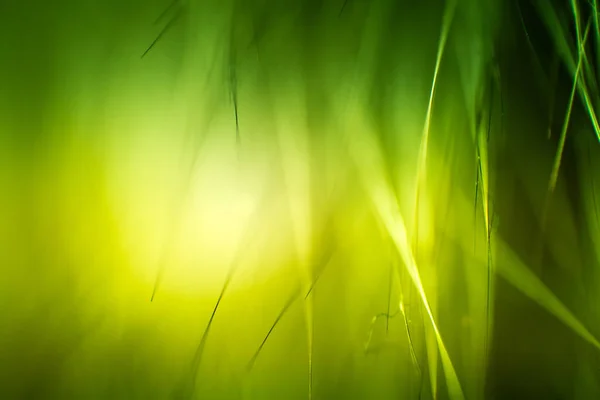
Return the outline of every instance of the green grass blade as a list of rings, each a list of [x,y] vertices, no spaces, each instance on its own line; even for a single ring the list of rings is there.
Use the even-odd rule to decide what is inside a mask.
[[[591,344],[600,351],[600,343],[588,330],[568,309],[540,279],[537,275],[527,267],[513,250],[501,239],[495,240],[495,247],[494,251],[497,271],[507,281],[520,291],[556,317],[582,338]]]

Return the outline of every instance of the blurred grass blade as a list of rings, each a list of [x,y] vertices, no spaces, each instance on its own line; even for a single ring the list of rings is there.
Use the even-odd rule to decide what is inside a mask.
[[[579,53],[582,44],[577,42],[577,46],[573,45],[567,30],[557,14],[551,2],[543,0],[536,0],[536,4],[541,15],[550,33],[554,40],[556,48],[567,68],[570,74],[574,77],[577,69],[577,64],[574,53]],[[597,138],[600,142],[600,127],[591,95],[584,80],[579,80],[577,86],[578,90],[591,121]],[[572,7],[579,16],[576,6]],[[584,63],[587,59],[584,55]]]
[[[358,163],[360,176],[373,203],[376,212],[391,238],[398,252],[425,309],[435,334],[440,353],[449,395],[452,400],[463,400],[464,396],[458,377],[440,333],[427,297],[423,285],[411,248],[404,221],[390,186],[384,177],[382,156],[377,146],[369,135],[364,123],[353,126],[353,139],[349,144],[351,153]],[[398,269],[398,274],[402,273]]]
[[[413,250],[416,255],[418,239],[420,196],[422,190],[422,186],[426,184],[427,168],[427,159],[431,121],[434,101],[439,72],[449,33],[456,7],[456,0],[450,0],[446,5],[442,20],[442,24],[436,57],[435,65],[424,124],[419,150],[416,182],[414,212],[413,217]]]
[[[572,108],[575,94],[578,85],[581,67],[583,59],[583,50],[580,50],[579,60],[578,61],[573,80],[573,84],[567,107],[566,113],[562,128],[558,146],[552,170],[548,188],[549,196],[555,189],[565,144],[568,129],[571,117]],[[589,32],[590,24],[588,22],[582,44],[582,49],[585,44]]]
[[[249,374],[252,370],[260,353],[268,340],[270,336],[282,318],[293,304],[299,296],[300,292],[300,288],[295,289],[286,302],[283,306],[269,330],[263,340],[254,354],[248,363],[245,371]]]
[[[527,267],[508,245],[500,239],[494,241],[495,247],[494,251],[496,262],[496,266],[498,273],[512,285],[555,316],[582,338],[591,344],[600,351],[600,343],[588,330],[567,308],[541,280],[538,276]]]
[[[166,24],[149,46],[146,49],[141,56],[141,58],[144,58],[157,44],[168,32],[174,25],[181,16],[183,12],[182,6],[180,6]]]
[[[442,23],[431,86],[425,119],[419,150],[416,181],[412,234],[412,248],[416,258],[418,258],[419,244],[419,220],[422,190],[427,181],[427,158],[428,152],[431,121],[434,101],[439,73],[450,29],[453,19],[456,7],[456,1],[450,0],[446,5],[442,19]],[[436,337],[436,332],[426,328],[426,346],[429,363],[430,383],[433,396],[437,398],[437,367],[438,353]],[[432,297],[430,300],[431,311],[435,316],[436,308],[436,302]],[[437,293],[432,292],[430,296],[437,296]],[[413,353],[412,342],[411,340],[411,354]],[[432,275],[431,279],[435,279]]]

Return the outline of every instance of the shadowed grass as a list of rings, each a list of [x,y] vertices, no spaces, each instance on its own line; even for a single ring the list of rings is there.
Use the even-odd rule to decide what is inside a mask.
[[[451,399],[464,399],[464,395],[454,367],[442,338],[427,298],[408,238],[405,224],[391,190],[384,177],[381,168],[381,154],[371,138],[362,133],[359,126],[355,126],[353,133],[355,133],[354,139],[349,143],[351,153],[358,163],[361,179],[370,197],[377,214],[391,238],[402,260],[404,267],[407,271],[423,305],[435,334],[436,340],[440,353],[449,393]],[[399,265],[397,274],[401,273]]]
[[[542,264],[543,244],[547,221],[547,216],[552,196],[555,190],[558,178],[568,130],[571,118],[572,109],[576,91],[578,87],[582,64],[584,59],[584,49],[588,36],[589,31],[591,24],[591,19],[587,22],[585,33],[581,42],[577,66],[573,80],[573,83],[562,127],[558,145],[553,164],[548,184],[547,192],[545,197],[541,219],[541,224],[539,241],[538,246],[538,262]]]
[[[160,16],[156,19],[155,24],[159,23],[162,20],[168,15],[173,8],[176,8],[172,15],[164,26],[155,38],[146,49],[142,54],[140,58],[144,58],[163,38],[173,27],[183,14],[184,10],[184,6],[180,4],[180,0],[174,0],[163,12]]]
[[[156,19],[154,22],[155,25],[157,25],[167,17],[171,12],[173,10],[178,6],[181,6],[181,1],[183,0],[172,0],[170,3],[164,10]]]
[[[344,1],[341,8],[340,9],[338,17],[341,17],[344,12],[344,11],[346,8],[350,0],[344,0]]]
[[[567,308],[520,259],[508,245],[498,238],[495,242],[494,251],[498,273],[512,285],[555,316],[578,335],[597,349],[600,350],[600,343],[589,331]]]
[[[563,23],[550,2],[540,0],[536,0],[536,4],[542,18],[546,24],[549,31],[554,40],[556,48],[572,77],[575,78],[578,63],[572,49],[573,47],[571,38],[567,33]],[[589,92],[585,79],[578,79],[577,89],[582,99],[598,140],[600,141],[600,128],[594,106],[592,96]],[[587,57],[585,54],[585,49],[581,45],[581,40],[576,40],[577,46],[574,50],[578,56],[583,50],[582,61],[584,65],[584,70],[591,72],[591,67],[586,67],[587,61]],[[575,0],[572,0],[570,4],[577,21],[575,22],[577,31],[580,32],[579,21],[579,11]],[[593,79],[591,75],[587,77]]]
[[[416,255],[419,236],[418,230],[419,222],[419,216],[420,196],[423,186],[426,185],[427,165],[427,158],[431,121],[435,94],[439,72],[441,65],[456,7],[456,0],[451,0],[446,6],[442,20],[442,24],[431,87],[420,145],[417,171],[415,195],[415,208],[413,216],[413,250]]]
[[[492,256],[494,260],[494,269],[497,275],[505,280],[537,304],[559,319],[563,323],[570,328],[579,336],[591,344],[600,351],[600,343],[581,322],[522,260],[510,246],[501,238],[495,235],[491,243],[492,252]],[[460,242],[465,249],[470,248],[470,244],[464,238],[458,237],[453,238]],[[485,266],[487,262],[487,257],[480,255],[477,260],[481,266]],[[458,209],[468,207],[466,202],[463,198],[463,202],[457,203]],[[449,232],[455,234],[455,232]]]
[[[275,328],[291,306],[292,306],[299,296],[300,294],[300,288],[295,289],[286,302],[283,306],[261,343],[258,348],[249,361],[246,367],[246,373],[250,374],[262,350]]]
[[[579,57],[573,80],[573,85],[568,102],[566,113],[563,124],[558,146],[553,165],[548,187],[549,196],[553,193],[556,187],[557,180],[565,145],[567,133],[570,121],[573,104],[574,99],[579,80],[581,67],[584,57],[585,52],[584,48],[588,35],[591,23],[591,19],[587,25],[583,39],[580,45]]]
[[[598,13],[597,0],[591,0],[591,10],[593,17],[593,22],[595,37],[595,45],[598,50],[600,47],[600,25]],[[596,74],[600,73],[600,52],[596,52]]]
[[[251,358],[247,365],[246,371],[249,374],[254,366],[259,355],[275,328],[286,313],[293,304],[299,297],[301,293],[301,288],[297,287],[290,295],[287,301],[283,306],[263,340],[254,354]],[[308,290],[302,299],[306,301],[312,293],[323,273],[329,264],[333,253],[333,249],[332,246],[327,246],[318,263],[318,272]]]
[[[586,344],[598,349],[597,298],[600,236],[595,183],[598,176],[597,147],[570,148],[582,136],[597,145],[600,133],[597,120],[600,34],[597,0],[534,1],[534,7],[497,0],[337,2],[307,1],[284,3],[271,0],[231,1],[161,0],[146,4],[72,4],[80,13],[67,17],[62,4],[47,5],[49,16],[24,7],[1,27],[30,45],[0,45],[11,63],[0,66],[10,95],[0,99],[0,128],[12,134],[2,153],[0,210],[7,223],[0,225],[2,264],[10,269],[0,291],[8,334],[0,364],[7,365],[0,397],[43,395],[53,398],[130,398],[167,397],[180,380],[185,397],[235,398],[239,380],[272,398],[406,398],[420,389],[424,398],[510,398],[513,386],[526,398],[528,387],[546,391],[539,396],[595,398],[597,356]],[[79,324],[52,327],[54,317],[26,324],[21,320],[57,312],[73,303],[86,318],[91,312],[111,316],[87,343],[72,342],[82,352],[68,352],[70,334],[33,346],[49,356],[10,350],[28,348],[21,331],[72,332]],[[263,178],[278,188],[263,195],[277,203],[277,221],[263,220],[268,201],[260,198],[253,217],[227,221],[235,207],[215,194],[230,184],[211,163],[233,171],[235,145],[245,190]],[[83,158],[54,170],[67,155],[61,150],[76,137],[84,137],[70,151],[89,145],[103,157],[94,168],[111,170],[110,177],[79,175],[93,164]],[[201,284],[197,293],[179,293],[174,269],[190,263]],[[243,226],[238,243],[223,251],[197,236],[226,236],[229,225]],[[547,331],[535,308],[511,309],[512,301],[538,304],[568,329]],[[214,196],[224,214],[215,222],[194,207]],[[66,295],[49,311],[44,295],[68,277]],[[537,272],[537,238],[554,259]],[[86,201],[110,185],[110,208]],[[333,213],[337,227],[320,236],[316,228]],[[115,230],[102,230],[97,219],[117,220]],[[215,191],[194,186],[205,174]],[[196,302],[209,296],[208,310],[201,311]],[[290,283],[289,294],[270,274]],[[239,269],[251,264],[249,283]],[[298,271],[282,270],[281,257]],[[539,22],[545,23],[549,36],[536,31]],[[227,262],[211,264],[212,251]],[[216,148],[204,147],[206,136],[215,140]],[[155,279],[150,304],[143,299]],[[494,24],[501,24],[507,35],[495,33]],[[158,259],[158,272],[144,270]],[[52,351],[54,344],[75,360]],[[332,188],[342,176],[345,189]],[[497,231],[498,218],[508,222]],[[181,282],[184,292],[194,282]],[[509,284],[494,286],[499,277]],[[351,361],[336,356],[351,353]]]

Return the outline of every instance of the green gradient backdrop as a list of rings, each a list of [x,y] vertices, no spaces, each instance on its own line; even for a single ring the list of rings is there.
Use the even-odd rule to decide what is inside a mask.
[[[508,398],[587,399],[600,398],[600,285],[600,227],[596,213],[596,180],[600,175],[599,147],[593,124],[598,97],[595,2],[470,0],[374,1],[179,0],[170,5],[165,1],[2,1],[0,10],[0,397],[8,399],[418,399],[503,399]],[[582,73],[569,108],[578,59]],[[550,179],[559,153],[561,162],[555,187]],[[561,152],[561,133],[567,135]]]

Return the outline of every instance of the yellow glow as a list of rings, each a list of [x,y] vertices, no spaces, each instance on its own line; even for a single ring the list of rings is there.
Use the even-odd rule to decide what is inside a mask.
[[[194,166],[186,165],[178,138],[164,139],[148,144],[148,138],[132,139],[129,145],[132,156],[125,160],[118,158],[118,152],[126,152],[122,145],[115,153],[115,167],[118,171],[119,181],[113,189],[121,229],[126,240],[126,251],[130,258],[134,271],[150,290],[161,267],[165,269],[159,290],[189,296],[205,296],[207,291],[211,293],[222,285],[262,193],[264,173],[269,170],[255,159],[240,161],[235,147],[230,142],[236,138],[228,133],[217,130],[210,133],[199,152]]]
[[[224,278],[234,260],[256,202],[252,193],[242,190],[238,184],[237,175],[234,165],[219,162],[211,168],[206,168],[200,175],[191,189],[189,205],[184,209],[181,228],[178,233],[173,256],[173,264],[168,271],[167,281],[173,281],[179,290],[197,292],[199,287],[209,287],[221,286]]]

